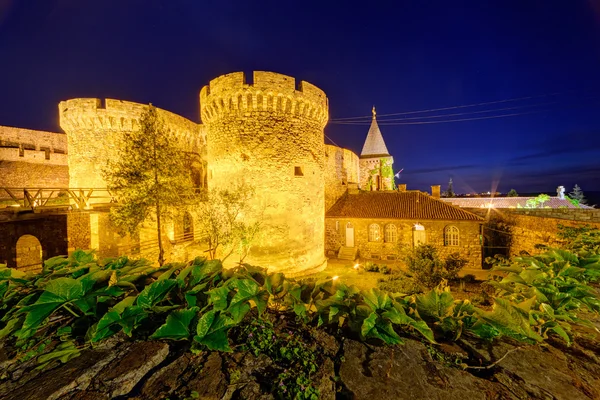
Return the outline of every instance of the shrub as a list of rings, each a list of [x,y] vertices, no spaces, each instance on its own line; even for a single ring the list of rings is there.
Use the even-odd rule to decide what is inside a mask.
[[[378,287],[380,290],[387,291],[393,293],[401,293],[407,295],[411,295],[420,292],[420,288],[416,284],[413,278],[402,272],[401,273],[393,274],[389,276],[378,280]]]
[[[444,263],[445,270],[446,270],[444,279],[453,280],[457,278],[459,271],[469,262],[458,253],[456,252],[449,255],[446,259]]]
[[[379,272],[385,275],[388,275],[392,273],[392,271],[390,267],[386,265],[381,265],[379,268]]]
[[[364,267],[365,271],[370,272],[379,272],[380,270],[379,264],[378,266],[377,264],[370,262],[366,262]]]
[[[420,245],[407,255],[405,259],[408,269],[413,275],[416,283],[430,289],[440,284],[443,279],[450,280],[456,279],[459,271],[467,264],[467,260],[463,258],[457,253],[452,253],[444,262],[440,259],[437,253],[437,249],[431,245]]]

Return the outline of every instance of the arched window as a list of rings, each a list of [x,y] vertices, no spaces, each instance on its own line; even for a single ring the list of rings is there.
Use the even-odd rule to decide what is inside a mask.
[[[369,227],[369,242],[376,242],[380,240],[380,226],[377,224],[371,224]]]
[[[459,229],[455,226],[447,226],[444,231],[444,245],[447,246],[458,246],[459,244]]]
[[[385,226],[384,233],[384,241],[387,243],[395,243],[397,240],[397,229],[395,225],[393,224],[388,224]]]

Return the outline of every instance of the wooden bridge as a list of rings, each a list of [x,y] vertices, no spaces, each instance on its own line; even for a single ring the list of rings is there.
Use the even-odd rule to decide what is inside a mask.
[[[112,205],[117,202],[116,198],[105,188],[24,188],[0,187],[0,210],[29,211],[41,211],[45,209],[85,210],[89,210],[95,207],[104,207]]]

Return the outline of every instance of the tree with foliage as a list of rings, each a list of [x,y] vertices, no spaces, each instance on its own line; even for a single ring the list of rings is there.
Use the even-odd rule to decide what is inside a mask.
[[[239,264],[243,261],[250,251],[252,245],[257,238],[261,227],[261,220],[260,215],[255,215],[255,210],[251,207],[250,202],[255,193],[253,188],[244,183],[240,183],[232,188],[212,191],[208,196],[208,200],[200,207],[200,227],[201,234],[207,241],[209,248],[209,258],[214,259],[218,257],[224,262],[232,253],[236,252],[240,255]]]
[[[516,190],[515,189],[511,189],[507,194],[507,197],[517,197],[519,196]]]
[[[447,189],[443,194],[443,197],[451,198],[456,196],[453,190],[453,182],[452,178],[450,178]]]
[[[573,190],[569,195],[570,198],[577,201],[578,204],[586,204],[587,200],[586,200],[583,192],[580,187],[576,184],[575,185],[573,189]]]
[[[134,235],[138,233],[142,223],[150,218],[156,221],[159,254],[157,262],[161,265],[165,262],[162,235],[162,228],[164,221],[174,209],[183,207],[186,202],[194,198],[194,188],[187,168],[184,154],[174,133],[165,127],[164,122],[157,112],[156,108],[150,104],[148,111],[141,115],[139,130],[125,131],[114,160],[110,160],[102,173],[109,191],[115,194],[118,200],[118,205],[112,208],[110,214],[111,220],[122,234],[128,233]]]
[[[545,202],[549,201],[550,197],[549,195],[545,194],[541,194],[534,198],[531,198],[527,200],[524,208],[544,208],[544,206],[543,206]],[[517,208],[521,208],[519,204]]]

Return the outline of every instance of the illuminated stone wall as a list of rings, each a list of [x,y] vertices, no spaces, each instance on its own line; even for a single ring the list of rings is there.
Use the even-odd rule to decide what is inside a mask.
[[[103,100],[92,98],[83,98],[63,101],[59,104],[60,127],[67,133],[69,153],[68,163],[69,167],[69,186],[81,188],[103,188],[107,186],[102,178],[102,170],[106,167],[108,159],[116,153],[123,132],[139,129],[139,117],[148,109],[147,105],[124,101],[109,99]],[[164,121],[167,128],[175,132],[182,145],[182,152],[187,152],[195,154],[199,163],[204,163],[205,147],[205,135],[201,126],[182,117],[164,110],[158,109],[158,114]]]
[[[67,138],[65,134],[32,130],[10,127],[0,126],[0,187],[12,187],[16,188],[35,187],[66,187],[68,183],[67,150]]]
[[[325,191],[325,210],[327,210],[346,192],[349,183],[358,183],[359,179],[359,159],[357,155],[350,150],[331,145],[325,145],[325,171],[324,175]]]
[[[55,256],[68,254],[68,239],[67,227],[70,216],[66,214],[59,214],[49,215],[35,214],[25,219],[12,219],[3,221],[0,226],[0,263],[6,263],[9,268],[16,268],[17,264],[17,243],[19,239],[25,235],[32,235],[40,242],[42,249],[42,255],[44,260]]]
[[[379,259],[395,259],[400,253],[399,244],[408,248],[413,248],[413,226],[418,221],[408,220],[380,219],[344,219],[326,218],[326,248],[327,254],[332,256],[337,253],[340,247],[346,245],[346,229],[347,223],[351,223],[354,228],[354,237],[355,245],[359,250],[359,257],[366,259],[372,259],[374,255]],[[480,223],[469,221],[447,221],[428,220],[419,222],[425,229],[427,243],[436,247],[441,258],[445,258],[451,253],[458,252],[470,262],[465,268],[481,268],[482,262],[482,250],[480,240]],[[459,246],[444,246],[444,228],[449,225],[456,226],[459,230]],[[384,233],[385,225],[390,223],[396,225],[397,231],[397,243],[384,243]],[[369,242],[368,238],[369,226],[372,222],[380,225],[380,239],[376,242]]]
[[[515,256],[525,252],[532,254],[541,254],[545,250],[535,247],[540,244],[550,247],[561,247],[564,243],[557,235],[559,231],[559,225],[570,227],[576,227],[589,226],[600,230],[600,210],[592,209],[533,209],[529,210],[519,209],[499,209],[469,208],[467,210],[487,219],[484,226],[485,245],[490,247],[485,256],[492,256],[496,254],[503,254],[509,256]]]
[[[263,213],[262,236],[245,261],[291,274],[300,273],[324,267],[324,168],[325,164],[324,127],[328,119],[328,101],[323,91],[311,84],[303,81],[297,86],[294,78],[270,72],[254,72],[252,84],[246,83],[243,72],[237,72],[215,78],[200,91],[200,109],[207,136],[208,184],[210,190],[231,187],[240,182],[245,182],[255,188],[254,208]]]

